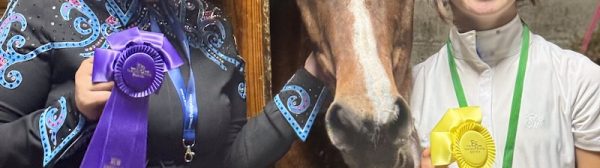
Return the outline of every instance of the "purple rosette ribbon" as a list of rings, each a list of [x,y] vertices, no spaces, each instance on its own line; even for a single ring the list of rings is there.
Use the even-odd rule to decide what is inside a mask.
[[[93,82],[103,82],[114,81],[117,88],[113,88],[87,150],[81,167],[90,168],[121,167],[145,167],[146,159],[147,131],[147,118],[149,95],[158,91],[167,71],[181,66],[183,63],[176,51],[163,34],[158,33],[141,31],[136,27],[112,34],[106,38],[111,49],[103,49],[99,48],[95,49],[92,78]]]

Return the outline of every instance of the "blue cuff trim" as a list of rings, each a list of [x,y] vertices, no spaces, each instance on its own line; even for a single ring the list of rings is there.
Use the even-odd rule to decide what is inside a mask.
[[[306,115],[305,113],[311,105],[310,95],[302,87],[295,85],[286,85],[283,89],[279,94],[275,96],[274,100],[275,104],[284,117],[290,125],[294,130],[297,135],[303,142],[307,139],[308,135],[317,115],[321,108],[322,103],[323,105],[325,95],[328,93],[325,87],[322,88],[318,97],[308,117],[303,120],[301,118]],[[291,91],[299,95],[292,95],[287,98],[287,104],[283,102],[280,93]],[[298,123],[304,121],[305,121],[304,127]]]
[[[85,123],[85,119],[83,116],[79,116],[79,120],[77,125],[71,132],[68,136],[64,138],[61,142],[57,144],[57,135],[59,131],[64,125],[68,114],[67,110],[66,101],[65,97],[61,97],[58,101],[60,105],[60,113],[57,115],[58,109],[54,107],[49,107],[41,114],[39,122],[39,126],[41,142],[43,147],[44,154],[43,161],[43,166],[46,167],[54,157],[58,155],[65,146],[69,144],[72,139],[80,132],[83,127]]]

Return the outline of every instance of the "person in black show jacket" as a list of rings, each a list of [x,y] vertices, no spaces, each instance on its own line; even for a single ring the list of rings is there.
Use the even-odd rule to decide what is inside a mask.
[[[195,155],[190,164],[184,161],[185,148],[182,144],[183,121],[182,104],[167,74],[159,92],[151,96],[148,114],[147,167],[267,167],[283,156],[296,138],[305,139],[314,119],[309,116],[314,111],[320,111],[323,97],[328,97],[326,89],[319,79],[311,74],[317,74],[310,57],[305,68],[298,70],[286,85],[296,89],[285,89],[277,95],[278,99],[268,103],[260,115],[250,119],[246,118],[244,62],[237,52],[231,27],[220,8],[201,0],[22,0],[11,0],[1,21],[0,30],[0,167],[79,167],[107,99],[114,83],[92,83],[91,78],[92,65],[91,60],[95,48],[110,48],[105,38],[112,33],[134,27],[147,31],[161,31],[175,47],[185,63],[180,68],[186,81],[191,67],[194,72],[198,109],[198,121],[195,127],[196,135],[194,148]],[[299,105],[298,100],[287,99],[294,96],[310,102],[303,113],[288,113],[289,105]],[[191,61],[187,61],[185,51],[190,50]],[[296,93],[307,93],[308,97]]]

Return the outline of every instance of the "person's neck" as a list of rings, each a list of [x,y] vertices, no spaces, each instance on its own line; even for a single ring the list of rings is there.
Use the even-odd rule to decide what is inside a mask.
[[[463,12],[458,9],[453,8],[454,25],[455,25],[460,33],[462,33],[474,30],[477,31],[482,31],[494,29],[502,26],[510,22],[517,14],[517,10],[516,6],[508,8],[507,9],[496,14],[492,14],[484,16],[472,16],[467,14]]]
[[[454,26],[451,36],[459,48],[462,47],[462,57],[474,60],[480,60],[491,66],[495,65],[498,61],[511,56],[517,55],[521,45],[521,39],[523,28],[523,24],[519,16],[517,15],[507,23],[495,28],[482,31],[471,30],[460,34],[458,28]]]

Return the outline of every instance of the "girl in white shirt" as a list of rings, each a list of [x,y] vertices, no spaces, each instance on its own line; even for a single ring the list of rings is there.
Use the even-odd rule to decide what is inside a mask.
[[[415,119],[415,123],[422,140],[421,144],[425,149],[421,160],[422,167],[433,167],[429,148],[431,131],[449,109],[470,106],[478,106],[481,112],[481,125],[488,130],[495,146],[495,156],[491,154],[494,167],[517,167],[521,168],[546,167],[600,167],[600,67],[581,54],[571,51],[562,49],[530,31],[517,12],[516,0],[435,0],[441,15],[453,23],[447,44],[425,61],[415,66],[413,70],[414,83],[411,105]],[[450,12],[453,17],[447,17]]]

